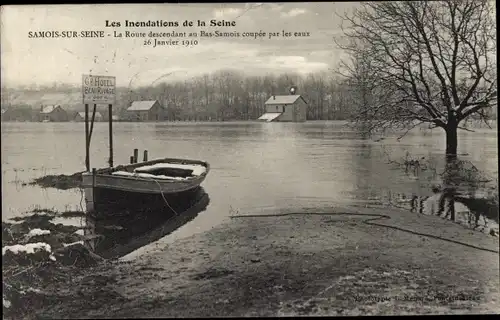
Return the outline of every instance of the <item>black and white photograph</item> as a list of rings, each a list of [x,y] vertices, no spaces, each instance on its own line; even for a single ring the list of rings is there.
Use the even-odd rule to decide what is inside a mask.
[[[3,319],[266,317],[500,314],[500,301],[496,1],[487,0],[216,3],[12,4],[0,7],[2,230]]]

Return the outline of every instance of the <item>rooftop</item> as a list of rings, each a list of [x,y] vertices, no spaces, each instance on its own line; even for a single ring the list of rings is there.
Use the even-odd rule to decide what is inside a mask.
[[[61,107],[58,105],[50,105],[46,106],[43,106],[40,112],[40,113],[44,113],[45,114],[53,112],[56,108]]]
[[[267,100],[265,104],[267,105],[272,104],[292,104],[296,102],[302,96],[298,95],[276,95],[272,96]]]
[[[126,110],[130,111],[145,111],[150,110],[157,101],[158,100],[151,100],[147,101],[136,101],[132,102],[131,106]]]

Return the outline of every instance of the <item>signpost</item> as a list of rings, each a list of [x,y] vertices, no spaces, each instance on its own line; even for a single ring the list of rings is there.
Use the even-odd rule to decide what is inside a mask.
[[[109,148],[110,152],[109,161],[109,166],[113,168],[113,150],[112,127],[112,105],[115,104],[116,96],[116,78],[112,76],[103,76],[85,75],[82,75],[82,89],[83,103],[85,106],[85,123],[86,145],[86,160],[85,160],[87,172],[90,172],[90,144],[97,103],[98,104],[108,104],[109,128]],[[89,109],[89,103],[94,105],[92,118],[92,122],[89,133],[89,117],[88,113]]]

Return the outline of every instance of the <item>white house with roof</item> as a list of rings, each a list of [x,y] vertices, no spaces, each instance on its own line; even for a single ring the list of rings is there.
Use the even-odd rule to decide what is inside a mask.
[[[39,117],[39,121],[44,122],[55,122],[68,121],[68,115],[66,111],[59,105],[49,105],[43,106],[43,104],[40,108]]]
[[[160,121],[164,120],[166,112],[165,108],[160,104],[158,100],[150,100],[146,101],[136,101],[132,102],[131,106],[126,110],[127,116],[128,119],[134,121]]]
[[[261,121],[272,122],[305,122],[307,113],[307,103],[301,95],[292,95],[274,95],[269,98],[265,103],[266,112],[262,116],[257,119]]]

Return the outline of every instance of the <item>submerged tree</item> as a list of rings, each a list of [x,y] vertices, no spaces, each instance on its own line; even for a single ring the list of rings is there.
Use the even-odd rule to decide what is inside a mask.
[[[408,131],[422,124],[442,128],[446,133],[446,158],[456,158],[458,141],[457,129],[466,129],[461,125],[473,116],[485,119],[489,111],[496,106],[496,34],[495,13],[492,2],[484,0],[450,0],[446,1],[406,1],[362,3],[353,13],[344,17],[347,27],[343,28],[344,34],[339,46],[348,53],[352,61],[344,64],[353,83],[364,84],[359,90],[365,98],[369,87],[370,103],[363,103],[358,106],[356,121],[370,122],[369,130],[404,129]],[[368,70],[358,66],[370,66]]]

